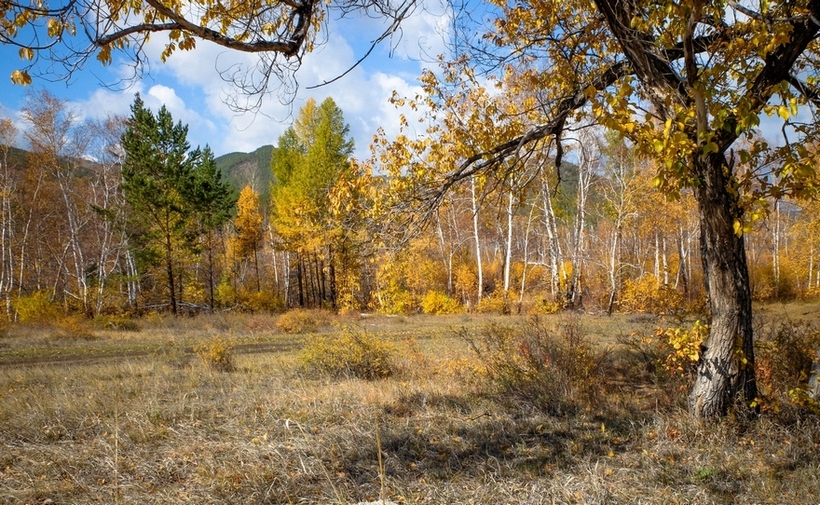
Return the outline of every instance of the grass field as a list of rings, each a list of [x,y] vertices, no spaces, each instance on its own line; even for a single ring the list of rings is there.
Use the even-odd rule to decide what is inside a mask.
[[[125,331],[106,326],[10,327],[0,341],[0,503],[199,503],[353,503],[383,499],[401,503],[457,504],[640,503],[818,503],[820,479],[820,421],[812,414],[786,404],[774,403],[753,421],[730,417],[715,425],[693,424],[685,414],[685,382],[662,378],[632,343],[670,323],[644,317],[548,316],[545,325],[572,325],[605,361],[594,401],[580,402],[556,415],[495,386],[480,372],[482,363],[462,337],[482,333],[490,325],[520,326],[522,318],[485,316],[330,318],[320,331],[331,335],[346,327],[381,338],[396,348],[394,375],[374,381],[316,373],[301,365],[300,348],[314,336],[279,332],[273,316],[233,315],[179,319],[152,317]],[[232,342],[232,372],[219,371],[190,350],[219,336]],[[817,303],[760,307],[763,318],[793,321],[816,318]]]

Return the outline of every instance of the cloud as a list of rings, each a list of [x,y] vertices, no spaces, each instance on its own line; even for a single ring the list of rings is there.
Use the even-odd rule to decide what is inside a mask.
[[[209,143],[217,155],[235,151],[251,151],[262,145],[275,143],[307,100],[312,97],[320,102],[331,96],[343,111],[356,143],[356,157],[367,158],[372,136],[380,126],[390,135],[397,133],[400,113],[388,101],[394,90],[405,96],[418,92],[416,79],[425,65],[445,47],[446,27],[450,20],[449,9],[441,0],[426,0],[412,16],[404,21],[401,39],[381,43],[362,64],[334,83],[314,89],[308,87],[326,82],[350,70],[385,28],[385,21],[364,16],[329,19],[327,29],[319,35],[322,42],[313,53],[306,55],[295,79],[299,86],[295,96],[282,96],[280,88],[265,96],[259,114],[236,114],[225,103],[226,97],[237,91],[222,79],[219,72],[243,67],[251,68],[258,63],[258,55],[236,52],[199,39],[193,51],[176,51],[164,64],[158,59],[167,40],[162,34],[152,37],[144,47],[151,67],[139,80],[128,82],[133,76],[133,67],[125,59],[100,71],[108,73],[99,79],[104,82],[115,83],[122,79],[127,85],[123,89],[99,88],[77,83],[67,90],[54,89],[55,94],[70,97],[80,119],[101,119],[111,114],[129,115],[135,92],[139,92],[148,107],[155,111],[165,104],[176,119],[189,125],[189,140],[193,145]]]

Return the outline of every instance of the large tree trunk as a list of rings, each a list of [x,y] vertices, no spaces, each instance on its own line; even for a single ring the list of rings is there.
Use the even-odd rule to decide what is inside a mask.
[[[735,232],[735,222],[741,220],[742,215],[735,192],[729,190],[731,182],[724,173],[730,173],[723,155],[715,153],[694,163],[701,182],[694,189],[699,208],[702,255],[707,292],[709,296],[712,319],[709,337],[703,345],[695,383],[690,395],[690,413],[697,418],[710,418],[725,415],[736,399],[740,399],[750,406],[757,396],[754,365],[752,310],[748,271],[743,236]]]

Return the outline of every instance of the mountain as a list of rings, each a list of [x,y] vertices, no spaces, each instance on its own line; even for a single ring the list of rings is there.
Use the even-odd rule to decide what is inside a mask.
[[[226,179],[239,190],[249,184],[260,194],[263,205],[267,202],[272,175],[270,165],[273,145],[265,145],[250,153],[235,152],[220,156],[215,159],[217,166],[222,172]]]

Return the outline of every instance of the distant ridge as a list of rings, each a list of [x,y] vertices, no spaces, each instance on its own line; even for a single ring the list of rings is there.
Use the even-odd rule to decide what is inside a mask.
[[[269,193],[270,184],[272,180],[272,175],[270,167],[270,163],[273,149],[273,145],[265,145],[250,153],[236,152],[230,153],[220,156],[215,159],[217,166],[228,181],[239,190],[249,184],[259,192],[262,200],[262,204],[266,206]]]

